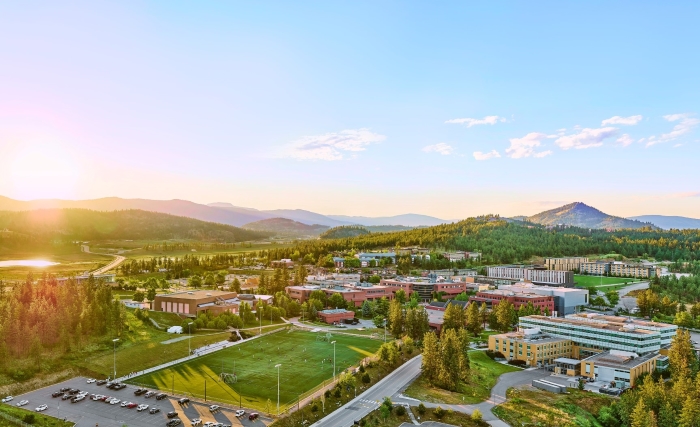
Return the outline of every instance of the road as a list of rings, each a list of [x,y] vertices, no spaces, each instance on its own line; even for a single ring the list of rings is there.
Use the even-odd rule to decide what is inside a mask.
[[[397,393],[419,375],[421,370],[422,355],[418,355],[404,364],[379,382],[355,398],[326,417],[313,424],[311,427],[349,427],[353,425],[356,420],[358,421],[380,406],[384,397],[390,397]]]
[[[108,254],[91,252],[88,245],[82,245],[81,250],[86,253],[108,256],[114,257],[114,260],[105,266],[98,269],[90,272],[90,274],[95,275],[100,275],[105,273],[118,267],[122,263],[127,259],[124,256],[112,254]]]
[[[622,309],[629,309],[633,308],[637,306],[636,301],[636,297],[626,296],[629,292],[636,290],[645,289],[649,288],[649,282],[641,282],[630,285],[619,290],[620,300],[615,308]]]

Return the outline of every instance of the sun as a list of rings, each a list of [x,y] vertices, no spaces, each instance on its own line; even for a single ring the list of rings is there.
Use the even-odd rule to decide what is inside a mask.
[[[44,144],[31,144],[17,149],[9,165],[11,179],[13,183],[13,195],[21,199],[26,200],[45,198],[69,198],[75,195],[80,176],[80,167],[68,150],[57,144],[42,143]]]

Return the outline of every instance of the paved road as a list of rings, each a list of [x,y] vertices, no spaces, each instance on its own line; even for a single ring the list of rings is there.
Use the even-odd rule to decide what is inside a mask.
[[[107,254],[91,252],[88,245],[82,245],[80,249],[84,252],[93,254],[109,256],[113,256],[114,260],[105,266],[89,273],[95,275],[100,275],[105,273],[118,267],[122,263],[127,259],[124,256],[112,254]]]
[[[135,388],[130,386],[118,391],[108,389],[104,386],[98,386],[94,384],[87,384],[85,378],[77,377],[70,380],[15,397],[13,402],[26,399],[30,402],[25,408],[32,410],[42,404],[47,404],[48,408],[44,414],[76,423],[76,427],[91,427],[95,426],[110,427],[120,427],[126,424],[131,427],[151,427],[155,426],[164,427],[167,421],[166,414],[174,410],[183,422],[179,427],[190,427],[190,419],[201,418],[203,422],[220,422],[234,427],[245,426],[255,426],[262,427],[272,422],[270,419],[259,419],[255,421],[249,421],[246,415],[240,419],[235,417],[234,408],[224,408],[220,411],[215,413],[210,412],[207,404],[193,401],[185,406],[179,405],[176,399],[171,397],[158,401],[153,398],[147,399],[143,396],[135,396],[133,392]],[[103,394],[139,404],[147,404],[151,407],[156,406],[160,409],[159,413],[151,414],[147,411],[139,412],[134,409],[123,407],[119,404],[113,405],[99,401],[86,400],[73,404],[68,400],[64,401],[59,398],[52,398],[51,393],[63,387],[72,387],[95,394]]]
[[[619,290],[620,300],[615,308],[622,309],[629,309],[633,308],[637,306],[636,301],[636,297],[626,296],[629,292],[636,290],[645,289],[649,288],[649,282],[641,282],[630,285]]]
[[[379,382],[351,401],[323,419],[313,424],[311,427],[349,427],[353,425],[354,421],[358,421],[380,406],[384,397],[392,396],[408,384],[420,374],[421,368],[422,354],[410,360]]]

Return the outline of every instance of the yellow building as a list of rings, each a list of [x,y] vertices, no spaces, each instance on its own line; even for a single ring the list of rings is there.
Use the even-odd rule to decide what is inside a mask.
[[[586,263],[590,260],[586,257],[568,257],[564,258],[544,258],[544,264],[548,270],[570,271],[579,270],[581,263]]]
[[[581,361],[581,366],[580,375],[589,378],[607,383],[613,385],[618,388],[634,387],[637,378],[642,374],[653,372],[657,366],[657,359],[664,357],[657,353],[650,353],[641,356],[635,353],[615,350],[611,350],[595,355],[591,356]]]
[[[568,357],[572,354],[573,344],[569,339],[558,338],[543,334],[538,329],[527,329],[521,331],[489,336],[488,350],[502,353],[506,360],[524,360],[529,366],[534,367],[552,364],[555,358]]]

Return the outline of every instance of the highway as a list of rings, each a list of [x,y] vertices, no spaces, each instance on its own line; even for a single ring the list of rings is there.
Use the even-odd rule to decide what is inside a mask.
[[[105,266],[98,269],[90,272],[90,274],[95,275],[100,275],[105,273],[118,267],[122,263],[127,259],[121,255],[109,254],[97,253],[91,252],[89,246],[85,245],[81,245],[81,250],[86,253],[101,255],[110,256],[114,257],[114,260]]]
[[[326,417],[313,424],[311,427],[349,427],[353,425],[354,421],[358,421],[380,406],[384,397],[390,397],[397,393],[421,373],[421,367],[422,355],[418,355],[397,369],[379,382],[355,398]]]

